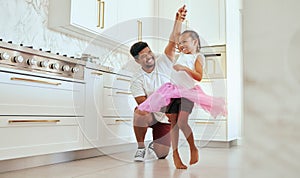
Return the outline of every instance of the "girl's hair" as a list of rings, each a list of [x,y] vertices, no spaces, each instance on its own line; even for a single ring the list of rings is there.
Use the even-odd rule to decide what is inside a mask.
[[[192,30],[186,30],[183,32],[181,33],[184,34],[188,33],[193,40],[198,40],[198,45],[196,51],[199,52],[200,52],[201,46],[200,39],[198,33]]]

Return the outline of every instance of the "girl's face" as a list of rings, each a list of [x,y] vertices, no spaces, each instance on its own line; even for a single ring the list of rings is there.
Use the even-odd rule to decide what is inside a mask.
[[[183,34],[179,37],[178,48],[180,52],[187,54],[192,54],[196,53],[197,47],[197,40],[192,39],[192,38],[189,33],[185,33]]]

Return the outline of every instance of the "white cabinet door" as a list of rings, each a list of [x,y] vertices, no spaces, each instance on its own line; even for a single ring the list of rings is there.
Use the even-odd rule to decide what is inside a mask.
[[[82,131],[80,126],[82,122],[83,117],[52,117],[10,116],[0,116],[0,160],[12,159],[17,158],[47,154],[63,152],[82,149],[83,141]]]
[[[135,137],[133,127],[133,120],[130,118],[123,118],[117,117],[119,118],[103,118],[103,125],[102,123],[100,138],[101,136],[101,146],[110,146],[114,145],[123,144],[134,143],[135,141]]]
[[[115,32],[110,32],[114,30],[110,28],[117,23],[117,0],[62,0],[49,0],[49,27],[60,31],[66,33],[85,39],[92,39],[101,41],[102,37],[109,41],[113,41]]]
[[[183,30],[188,29],[192,29],[199,33],[201,38],[202,46],[212,45],[216,45],[225,44],[225,0],[165,0],[159,0],[158,3],[158,16],[162,18],[166,18],[170,20],[174,20],[176,11],[185,4],[187,11],[187,15],[186,20],[183,25]],[[166,28],[160,28],[159,31],[165,31]],[[165,46],[165,43],[164,43],[159,46]],[[169,25],[171,28],[173,27]]]
[[[98,3],[97,0],[71,0],[70,19],[71,22],[70,23],[78,26],[84,28],[96,31],[99,31],[97,30],[98,20],[98,11],[99,11],[97,3]],[[54,1],[50,1],[50,3],[54,3]]]
[[[86,92],[86,111],[84,123],[84,127],[85,145],[86,148],[97,147],[102,144],[101,143],[100,136],[100,132],[102,121],[102,109],[103,101],[102,103],[103,87],[103,73],[101,72],[89,69],[85,69]]]
[[[198,32],[201,38],[203,47],[204,46],[219,45],[225,44],[225,0],[190,0],[187,8],[189,13],[187,17],[189,26],[189,28],[193,29]]]

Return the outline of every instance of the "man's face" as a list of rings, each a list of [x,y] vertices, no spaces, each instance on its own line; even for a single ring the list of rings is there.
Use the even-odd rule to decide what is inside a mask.
[[[155,57],[153,53],[149,47],[147,47],[145,48],[139,52],[139,55],[137,60],[136,58],[136,62],[139,63],[146,72],[151,72],[153,69],[155,65]]]

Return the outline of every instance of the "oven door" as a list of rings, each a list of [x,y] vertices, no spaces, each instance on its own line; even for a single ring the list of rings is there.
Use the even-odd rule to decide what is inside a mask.
[[[35,76],[3,72],[0,71],[0,79],[1,77],[0,86],[0,115],[31,116],[84,116],[84,84],[79,82],[75,82],[56,79],[52,79]]]
[[[205,58],[205,61],[204,78],[213,79],[225,79],[227,74],[226,67],[226,55],[225,46],[219,46],[215,47],[210,47],[202,48]]]

